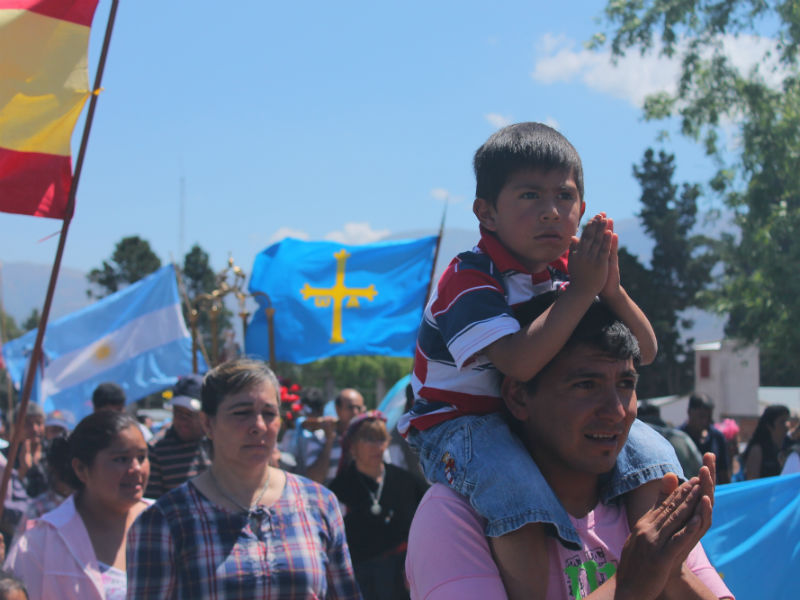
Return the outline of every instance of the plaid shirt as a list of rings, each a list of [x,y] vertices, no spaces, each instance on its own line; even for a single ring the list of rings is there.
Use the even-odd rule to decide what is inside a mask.
[[[338,504],[332,492],[304,478],[287,473],[284,491],[272,507],[249,514],[229,512],[211,503],[190,481],[161,497],[154,505],[141,514],[130,529],[127,542],[128,599],[242,600],[259,599],[282,600],[314,598],[359,599],[360,595],[355,579]]]

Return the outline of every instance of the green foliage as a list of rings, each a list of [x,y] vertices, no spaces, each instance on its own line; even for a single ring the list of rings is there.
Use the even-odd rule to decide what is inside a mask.
[[[26,332],[34,330],[38,328],[41,320],[41,316],[38,309],[34,308],[24,322],[23,321],[22,328],[24,332]]]
[[[0,333],[2,333],[2,339],[0,343],[4,343],[16,338],[25,333],[17,325],[13,317],[2,311],[0,311],[0,319],[2,319],[2,327],[0,327]]]
[[[376,398],[376,384],[380,378],[387,389],[398,380],[411,372],[413,359],[379,356],[337,356],[302,365],[287,363],[278,363],[276,370],[278,374],[300,384],[304,387],[318,387],[324,390],[331,384],[335,391],[348,387],[356,388],[363,394],[367,408],[375,408],[382,398]]]
[[[620,272],[626,289],[648,316],[658,338],[659,350],[655,363],[642,369],[638,395],[643,398],[688,392],[693,385],[693,367],[692,340],[682,341],[683,331],[693,324],[681,318],[681,312],[695,305],[698,292],[707,285],[714,260],[707,251],[709,239],[691,234],[696,224],[699,189],[696,185],[684,184],[680,187],[672,183],[675,168],[674,156],[661,151],[657,155],[650,148],[644,154],[641,164],[632,169],[642,189],[640,217],[643,228],[655,243],[649,269],[623,248],[620,252]]]
[[[665,55],[679,57],[683,66],[677,93],[648,99],[644,114],[651,119],[678,117],[684,134],[702,143],[707,153],[716,159],[719,169],[709,183],[733,215],[739,232],[722,238],[714,249],[724,268],[712,289],[702,295],[708,307],[729,317],[726,335],[761,347],[761,385],[800,385],[800,373],[793,364],[800,351],[800,331],[794,326],[800,316],[796,270],[800,249],[800,70],[797,59],[800,48],[800,4],[795,0],[721,0],[712,3],[695,0],[611,0],[605,8],[605,21],[613,33],[594,37],[594,48],[608,42],[615,57],[635,48],[643,52],[657,49]],[[741,72],[724,53],[723,36],[761,35],[767,30],[776,44],[750,72]]]
[[[116,244],[115,249],[109,261],[104,260],[100,268],[92,269],[87,276],[88,282],[96,287],[87,290],[87,296],[101,298],[109,294],[117,292],[124,287],[137,281],[161,267],[161,261],[151,248],[148,242],[137,236],[131,236],[122,239]],[[96,288],[100,288],[99,293]]]

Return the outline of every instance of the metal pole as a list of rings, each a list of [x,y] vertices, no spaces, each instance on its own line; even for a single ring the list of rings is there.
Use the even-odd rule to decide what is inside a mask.
[[[431,296],[434,284],[434,276],[443,234],[444,227],[447,208],[447,202],[445,205],[441,221],[436,245],[434,254],[433,263],[431,269],[429,285],[423,309],[426,306]]]
[[[6,498],[11,473],[15,465],[22,434],[24,421],[36,371],[41,362],[43,339],[46,329],[70,223],[73,215],[77,190],[104,69],[119,0],[113,0],[110,11],[90,102],[75,168],[56,254],[34,346],[26,375],[19,408],[16,417],[14,431],[8,457],[8,468],[4,469],[0,491],[0,498]],[[0,502],[0,520],[5,506]]]

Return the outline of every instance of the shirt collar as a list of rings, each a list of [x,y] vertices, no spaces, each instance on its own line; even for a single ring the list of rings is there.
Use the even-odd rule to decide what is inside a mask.
[[[528,274],[534,276],[538,274],[531,273],[514,257],[511,254],[497,237],[493,233],[481,226],[480,229],[481,235],[481,239],[477,247],[488,255],[501,272],[514,271]],[[547,265],[566,274],[568,273],[568,259],[569,249],[563,255]],[[539,273],[548,273],[546,269]]]

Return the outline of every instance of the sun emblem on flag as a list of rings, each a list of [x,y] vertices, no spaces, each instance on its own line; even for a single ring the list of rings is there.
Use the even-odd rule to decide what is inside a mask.
[[[111,355],[113,350],[111,346],[107,343],[103,343],[95,350],[94,354],[94,358],[100,361],[107,360]]]

